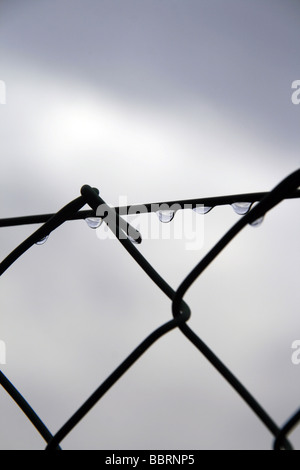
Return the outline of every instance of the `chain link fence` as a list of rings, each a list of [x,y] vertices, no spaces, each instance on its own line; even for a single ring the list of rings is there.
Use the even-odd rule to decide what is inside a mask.
[[[184,297],[191,285],[197,281],[201,275],[224,249],[246,226],[259,224],[267,212],[285,199],[300,198],[300,170],[297,170],[282,181],[271,192],[240,194],[220,197],[158,203],[155,208],[150,204],[122,207],[111,207],[100,197],[97,189],[86,185],[81,188],[81,195],[54,214],[48,214],[4,219],[0,220],[0,227],[5,227],[38,223],[43,224],[6,257],[0,265],[1,276],[31,247],[35,244],[43,243],[52,232],[68,220],[84,219],[94,228],[104,221],[109,230],[119,241],[131,257],[168,298],[171,304],[172,318],[150,333],[124,360],[87,399],[56,433],[52,434],[31,406],[8,378],[0,371],[0,381],[2,386],[24,413],[46,442],[45,450],[59,450],[64,439],[111,388],[148,349],[165,335],[176,329],[196,348],[229,384],[273,436],[273,449],[293,450],[293,445],[288,438],[290,433],[300,421],[300,409],[296,410],[293,415],[288,417],[284,425],[279,426],[249,391],[223,362],[197,334],[188,324],[192,312]],[[122,217],[128,214],[158,211],[159,218],[163,222],[171,221],[177,210],[183,210],[188,207],[202,214],[206,213],[214,206],[230,204],[241,217],[199,262],[179,286],[177,290],[173,289],[138,250],[138,246],[142,241],[142,234]],[[5,344],[0,343],[2,362],[5,363]],[[86,204],[90,205],[90,210],[81,210]]]

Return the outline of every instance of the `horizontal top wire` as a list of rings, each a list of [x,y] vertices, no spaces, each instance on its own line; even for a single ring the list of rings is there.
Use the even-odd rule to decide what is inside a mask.
[[[199,198],[195,199],[177,200],[140,204],[135,204],[117,207],[111,207],[120,215],[151,213],[159,210],[160,206],[172,208],[175,212],[178,210],[183,210],[187,208],[195,208],[200,205],[212,207],[235,204],[233,203],[247,202],[251,203],[258,202],[270,193],[268,192],[258,192],[254,193],[248,193],[211,197]],[[5,227],[34,224],[46,223],[50,218],[54,216],[54,213],[49,213],[47,214],[34,215],[6,218],[0,219],[0,228]],[[96,217],[96,210],[81,210],[76,213],[69,216],[66,220],[79,220],[91,217]],[[300,189],[297,189],[294,193],[285,197],[285,199],[291,199],[300,198]]]

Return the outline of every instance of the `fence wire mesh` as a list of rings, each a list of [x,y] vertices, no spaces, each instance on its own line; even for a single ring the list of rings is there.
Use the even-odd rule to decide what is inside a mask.
[[[111,207],[100,197],[97,189],[86,185],[81,188],[81,195],[56,213],[24,217],[19,217],[0,220],[0,227],[5,227],[39,223],[43,224],[7,256],[0,265],[1,275],[32,246],[45,240],[50,234],[67,220],[88,219],[91,224],[103,221],[138,265],[161,290],[171,302],[172,318],[150,333],[98,387],[56,433],[51,433],[48,428],[13,383],[0,371],[0,384],[17,404],[40,434],[46,443],[45,450],[59,450],[64,439],[111,388],[142,356],[155,343],[168,333],[176,329],[196,348],[229,384],[273,436],[272,449],[292,450],[293,446],[289,439],[290,433],[300,422],[300,409],[295,410],[292,416],[288,416],[283,425],[278,425],[251,393],[222,361],[188,324],[191,314],[191,309],[184,299],[186,292],[232,240],[248,225],[258,223],[267,213],[283,200],[300,197],[300,170],[297,170],[282,181],[271,192],[242,194],[185,201],[169,201],[157,205],[164,208],[160,215],[168,220],[172,219],[176,210],[184,209],[188,206],[203,213],[218,205],[230,204],[235,206],[241,217],[199,262],[175,291],[139,251],[137,247],[142,241],[142,235],[122,217],[129,213],[151,212],[153,209],[151,204],[123,207]],[[90,210],[81,210],[86,204],[90,205]]]

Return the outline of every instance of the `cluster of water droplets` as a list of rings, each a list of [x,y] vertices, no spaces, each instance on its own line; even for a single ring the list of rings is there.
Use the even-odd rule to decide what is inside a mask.
[[[240,215],[244,215],[248,213],[250,209],[253,204],[252,202],[235,202],[231,204],[231,206],[236,214]],[[160,221],[164,223],[168,223],[172,221],[175,215],[175,210],[161,210],[156,213]],[[199,205],[192,209],[198,214],[205,215],[213,209],[213,206]],[[260,226],[265,216],[262,216],[250,224],[250,225],[255,227]]]
[[[253,204],[252,202],[235,202],[231,204],[231,206],[236,214],[240,215],[244,215],[248,213],[250,209]],[[156,213],[161,223],[169,223],[173,220],[175,215],[175,211],[171,209],[166,210],[161,210],[156,212]],[[100,227],[103,221],[103,219],[99,217],[89,217],[85,219],[88,226],[93,229],[96,229]],[[215,207],[213,206],[200,205],[193,208],[193,211],[197,213],[202,215],[206,214],[212,210]],[[260,226],[264,219],[264,215],[250,224],[251,226],[256,227]],[[132,237],[128,234],[128,238],[133,244],[138,242]],[[45,243],[48,237],[46,237],[36,244],[41,244]]]
[[[230,205],[238,215],[244,215],[248,213],[253,203],[249,202],[235,202]],[[161,210],[156,212],[156,213],[161,223],[167,223],[171,222],[174,218],[175,214],[175,210]],[[103,219],[99,217],[89,217],[85,219],[88,226],[92,229],[96,229],[100,227],[103,222]],[[197,213],[202,215],[206,214],[212,210],[213,206],[198,205],[192,210]],[[256,227],[260,226],[264,219],[264,215],[255,220],[254,222],[250,223],[251,226]],[[43,245],[49,239],[49,235],[36,242],[36,245]],[[133,243],[138,243],[135,239],[128,234],[128,239]]]

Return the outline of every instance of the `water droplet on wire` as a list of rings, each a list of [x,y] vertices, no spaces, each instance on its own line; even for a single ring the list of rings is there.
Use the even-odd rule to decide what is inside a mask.
[[[249,212],[250,208],[252,204],[253,203],[245,202],[237,202],[232,204],[231,205],[231,206],[235,212],[239,215],[243,215]]]
[[[198,206],[194,208],[193,207],[193,211],[199,214],[203,214],[203,215],[208,213],[213,207],[202,205],[200,205]]]
[[[262,216],[260,217],[251,223],[249,224],[253,227],[259,227],[262,223],[264,219],[264,216]]]
[[[132,237],[129,235],[128,234],[128,239],[134,244],[140,244],[142,241],[141,236],[138,237],[138,239],[136,239]]]
[[[91,218],[86,218],[85,220],[88,226],[93,229],[96,229],[100,227],[103,221],[103,219],[102,218],[94,217],[89,217]]]
[[[168,223],[172,221],[174,217],[175,213],[174,211],[170,210],[164,210],[162,211],[158,211],[157,214],[160,221],[164,223]]]
[[[37,242],[36,241],[36,245],[43,245],[48,240],[49,236],[48,234],[47,236],[43,238]]]

